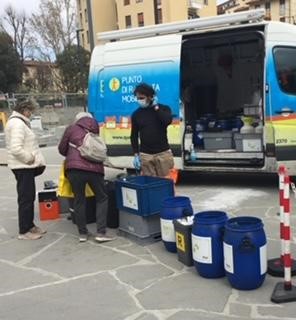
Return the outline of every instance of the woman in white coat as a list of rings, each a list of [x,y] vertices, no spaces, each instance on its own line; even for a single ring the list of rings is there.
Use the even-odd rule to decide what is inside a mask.
[[[30,126],[30,118],[35,108],[32,102],[28,101],[24,101],[17,104],[5,127],[5,136],[8,159],[8,167],[12,170],[17,182],[18,206],[19,232],[18,239],[23,240],[35,240],[40,238],[46,231],[34,225],[34,204],[36,191],[35,182],[35,176],[42,174],[45,169],[45,160],[39,148],[38,142],[36,137]]]

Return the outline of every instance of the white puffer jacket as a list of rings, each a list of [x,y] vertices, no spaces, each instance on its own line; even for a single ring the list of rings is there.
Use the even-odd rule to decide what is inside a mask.
[[[41,166],[45,166],[45,160],[39,148],[38,141],[36,136],[30,127],[30,120],[18,112],[14,111],[8,120],[5,129],[5,134],[6,146],[8,155],[7,159],[8,167],[12,169],[35,168]],[[34,160],[33,164],[28,164],[28,163]]]

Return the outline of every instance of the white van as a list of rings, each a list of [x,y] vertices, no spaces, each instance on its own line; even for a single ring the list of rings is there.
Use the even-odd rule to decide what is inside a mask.
[[[239,13],[139,28],[100,33],[98,37],[101,42],[92,53],[89,82],[89,97],[88,108],[100,124],[101,133],[108,146],[111,164],[119,168],[132,168],[133,153],[130,144],[130,115],[138,107],[133,94],[135,86],[143,82],[151,84],[156,91],[159,101],[171,107],[174,117],[173,123],[168,128],[169,141],[174,154],[176,167],[183,170],[238,172],[277,172],[279,164],[285,164],[292,176],[296,174],[296,26],[285,23],[263,21],[264,10],[261,9]]]

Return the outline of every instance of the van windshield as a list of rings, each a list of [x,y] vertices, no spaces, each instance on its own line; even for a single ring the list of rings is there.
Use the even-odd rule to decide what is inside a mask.
[[[283,91],[290,94],[296,95],[296,48],[286,47],[275,47],[273,52],[276,68],[278,82],[281,89]]]

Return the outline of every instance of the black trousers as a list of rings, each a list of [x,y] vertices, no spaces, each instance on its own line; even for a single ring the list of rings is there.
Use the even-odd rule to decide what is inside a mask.
[[[19,233],[22,234],[27,233],[34,225],[34,205],[36,189],[35,184],[35,168],[30,169],[13,169],[12,172],[14,173],[17,183],[16,188],[17,186],[18,202],[18,213],[19,229]]]
[[[105,233],[106,229],[108,206],[108,197],[105,191],[104,182],[104,176],[101,174],[83,170],[73,169],[68,169],[66,174],[71,184],[74,195],[74,208],[75,220],[78,230],[80,234],[87,234],[88,231],[86,225],[86,203],[85,188],[87,183],[88,183],[95,195],[96,201],[96,216],[97,232],[101,233]]]

